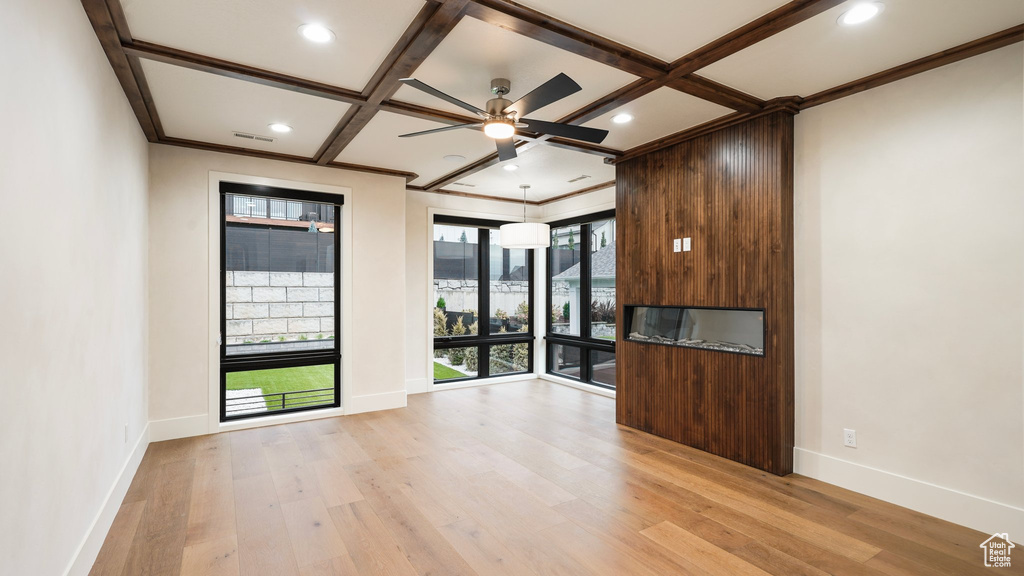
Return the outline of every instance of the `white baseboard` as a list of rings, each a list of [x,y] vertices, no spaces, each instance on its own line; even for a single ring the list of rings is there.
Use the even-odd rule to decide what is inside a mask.
[[[989,534],[997,532],[1008,532],[1014,540],[1024,537],[1024,509],[944,487],[799,448],[794,448],[794,472],[933,516]]]
[[[406,390],[398,390],[396,391],[358,396],[353,396],[347,406],[345,406],[345,414],[355,414],[382,410],[386,410],[405,407],[407,404],[407,394]]]
[[[115,517],[136,473],[150,442],[150,430],[148,424],[143,430],[132,451],[107,495],[96,517],[64,572],[65,576],[87,576],[91,570]]]
[[[406,380],[406,388],[407,394],[417,394],[429,392],[430,388],[431,380],[427,378],[421,378],[417,379],[410,379]]]
[[[518,374],[506,376],[501,376],[456,382],[448,384],[434,384],[432,391],[440,391],[467,388],[489,386],[508,383],[536,380],[537,376],[531,373],[526,374]]]
[[[545,373],[539,376],[540,379],[565,386],[573,388],[594,394],[615,399],[616,395],[615,390],[610,390],[602,387],[586,384],[569,379],[560,377]]]
[[[151,442],[156,442],[209,434],[209,419],[207,414],[152,421],[149,424]]]

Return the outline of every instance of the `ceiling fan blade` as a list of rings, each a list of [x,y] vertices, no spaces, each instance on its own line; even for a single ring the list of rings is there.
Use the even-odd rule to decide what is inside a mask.
[[[462,124],[447,126],[440,128],[400,135],[401,138],[418,136],[435,133],[443,132],[460,128],[479,128],[483,126],[481,122],[480,124]]]
[[[579,85],[564,73],[560,73],[507,107],[504,111],[505,113],[516,112],[519,118],[579,91],[582,89]]]
[[[398,80],[407,85],[444,100],[450,103],[472,112],[482,117],[487,117],[487,113],[483,110],[444,93],[424,83],[413,78],[405,78]]]
[[[521,121],[527,124],[531,130],[536,132],[599,144],[603,141],[608,134],[607,130],[598,129],[586,127],[522,118]]]
[[[496,139],[495,141],[499,158],[499,161],[504,161],[516,158],[517,154],[515,145],[512,137],[504,139]]]

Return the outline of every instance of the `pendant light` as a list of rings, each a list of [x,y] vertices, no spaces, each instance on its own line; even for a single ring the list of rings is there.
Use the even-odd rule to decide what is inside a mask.
[[[506,224],[500,226],[500,243],[502,248],[509,249],[531,249],[548,248],[550,244],[550,228],[548,224],[526,221],[526,195],[530,185],[521,185],[520,187],[523,191],[524,200],[523,209],[523,222]]]

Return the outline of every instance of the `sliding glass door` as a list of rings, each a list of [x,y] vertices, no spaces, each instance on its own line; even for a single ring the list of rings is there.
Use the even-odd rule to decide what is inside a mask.
[[[433,285],[434,383],[442,383],[529,372],[533,371],[532,288],[533,253],[528,250],[511,250],[500,248],[500,222],[437,216],[433,225],[434,271]]]
[[[329,407],[340,407],[341,390],[340,317],[340,235],[336,232],[343,200],[336,195],[221,182],[221,411],[221,421]]]
[[[548,251],[548,300],[551,310],[547,317],[547,372],[605,388],[615,388],[615,341],[617,337],[615,279],[615,219],[612,211],[559,222],[552,223],[552,244]]]

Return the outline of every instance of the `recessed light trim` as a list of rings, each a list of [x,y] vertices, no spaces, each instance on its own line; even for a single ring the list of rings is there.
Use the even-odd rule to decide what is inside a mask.
[[[621,113],[612,117],[611,120],[614,123],[619,124],[623,124],[631,122],[634,118],[634,116],[628,113]]]
[[[292,131],[292,127],[286,124],[280,123],[272,123],[267,126],[274,132],[279,133],[288,133]]]
[[[467,159],[465,156],[453,154],[443,156],[444,160],[452,162],[463,162]]]
[[[297,29],[301,35],[308,40],[315,43],[326,43],[333,42],[336,37],[335,33],[331,30],[319,24],[304,24]]]
[[[881,2],[862,2],[855,5],[841,15],[837,21],[841,26],[853,26],[861,24],[872,19],[881,13],[885,9],[885,4]]]
[[[506,171],[514,171],[519,169],[519,166],[515,164],[507,164],[502,168]]]

